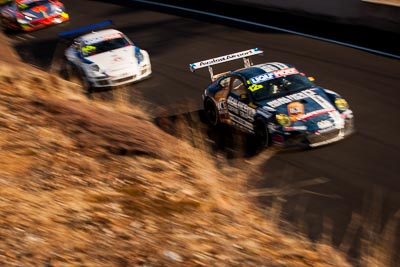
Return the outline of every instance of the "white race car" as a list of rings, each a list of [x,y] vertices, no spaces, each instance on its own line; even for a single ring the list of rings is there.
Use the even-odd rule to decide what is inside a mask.
[[[90,91],[92,88],[111,87],[138,81],[150,77],[152,72],[150,60],[148,52],[134,45],[130,39],[120,31],[113,29],[104,29],[95,32],[91,32],[74,38],[72,44],[65,50],[65,54],[67,73],[71,73],[71,71],[78,71],[81,77],[82,83],[85,89]],[[81,32],[79,29],[68,32],[62,33],[59,36],[67,36],[71,33]],[[92,27],[84,27],[82,31],[94,28]]]

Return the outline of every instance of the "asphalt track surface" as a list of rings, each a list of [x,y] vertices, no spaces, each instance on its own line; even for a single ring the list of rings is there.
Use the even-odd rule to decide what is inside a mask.
[[[321,239],[328,224],[331,229],[328,233],[333,244],[341,247],[348,245],[352,254],[357,256],[358,238],[362,233],[360,226],[353,233],[354,240],[348,231],[352,216],[360,214],[363,227],[372,226],[379,234],[400,209],[400,60],[290,34],[232,23],[226,21],[140,4],[125,5],[123,1],[81,1],[64,0],[72,19],[68,23],[29,33],[10,34],[16,50],[26,62],[48,71],[55,71],[63,46],[56,33],[109,19],[114,21],[115,27],[127,34],[137,45],[149,52],[152,62],[153,76],[149,79],[133,85],[126,89],[132,102],[136,103],[139,98],[146,102],[147,110],[155,117],[172,117],[177,114],[196,114],[202,107],[200,95],[209,82],[209,76],[206,69],[191,73],[188,68],[190,63],[256,47],[265,51],[264,56],[254,58],[255,63],[274,61],[291,63],[316,79],[316,83],[339,93],[347,99],[355,113],[356,133],[345,140],[338,143],[315,149],[303,151],[290,151],[278,153],[262,166],[261,174],[249,182],[250,188],[264,188],[269,187],[285,189],[283,194],[268,194],[257,198],[259,204],[267,206],[275,200],[283,200],[284,216],[302,228],[312,239]],[[239,62],[222,66],[221,71],[231,67],[241,67]],[[385,49],[382,43],[392,41],[388,38],[373,48]],[[357,32],[351,37],[362,44],[364,37],[356,38]],[[392,234],[400,236],[399,227]],[[396,248],[400,243],[398,239],[393,243]],[[389,45],[388,52],[393,52],[393,47]],[[312,29],[314,35],[318,30]]]

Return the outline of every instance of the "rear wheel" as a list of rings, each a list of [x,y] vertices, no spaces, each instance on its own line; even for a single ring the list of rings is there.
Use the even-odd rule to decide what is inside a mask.
[[[204,109],[206,117],[207,123],[213,126],[214,126],[218,125],[219,121],[219,117],[217,108],[214,102],[211,98],[206,98],[204,102]]]

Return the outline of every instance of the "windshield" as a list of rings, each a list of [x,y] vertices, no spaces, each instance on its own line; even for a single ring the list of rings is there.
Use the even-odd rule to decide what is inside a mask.
[[[48,2],[48,1],[45,0],[41,1],[33,1],[29,2],[21,3],[17,5],[19,10],[23,11],[24,10],[30,9],[35,7],[38,6],[46,5]]]
[[[81,50],[84,57],[93,56],[91,55],[102,53],[127,46],[131,45],[130,44],[127,39],[123,37],[118,37],[120,38],[116,38],[88,44],[83,46]]]
[[[291,93],[297,91],[307,89],[315,86],[315,84],[308,80],[308,78],[300,74],[295,74],[269,80],[249,86],[249,89],[253,97],[257,101],[264,100],[275,95]]]

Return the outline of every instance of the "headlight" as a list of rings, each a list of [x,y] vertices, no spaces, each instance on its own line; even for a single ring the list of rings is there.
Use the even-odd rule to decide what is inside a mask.
[[[143,61],[144,57],[142,52],[139,50],[141,49],[135,46],[135,56],[137,60],[138,65],[139,64]]]
[[[276,117],[277,122],[281,125],[284,126],[289,126],[291,123],[290,118],[285,114],[277,114]]]
[[[98,65],[94,64],[92,64],[91,66],[90,64],[90,69],[95,72],[99,72],[100,69]]]
[[[349,107],[348,103],[345,99],[341,98],[336,98],[335,100],[335,104],[337,108],[341,111],[347,110]]]

